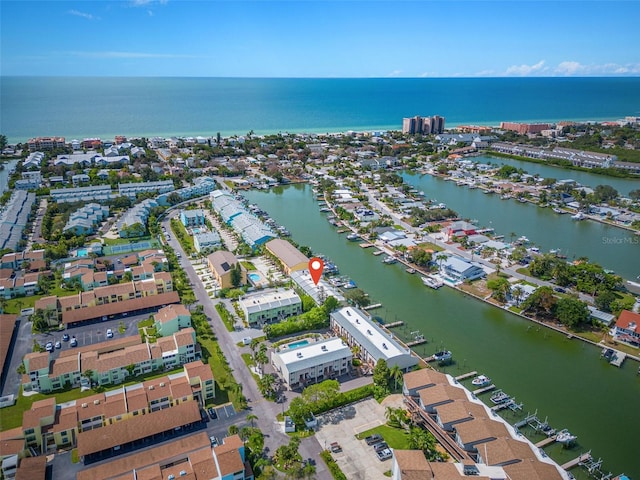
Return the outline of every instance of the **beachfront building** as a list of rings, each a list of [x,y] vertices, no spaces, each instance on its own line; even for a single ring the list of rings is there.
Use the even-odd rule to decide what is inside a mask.
[[[486,273],[481,266],[475,263],[458,256],[450,255],[440,264],[440,272],[446,281],[457,284],[467,281],[471,281],[486,276]]]
[[[536,134],[540,133],[544,130],[549,130],[551,127],[551,125],[546,123],[534,124],[523,123],[509,122],[500,122],[500,130],[506,130],[515,132],[522,135],[529,134]]]
[[[167,336],[175,334],[180,330],[192,326],[190,311],[183,304],[172,304],[162,308],[154,315],[154,327],[159,337],[160,336]]]
[[[362,310],[352,307],[345,307],[330,313],[330,328],[351,347],[358,347],[358,356],[364,363],[369,365],[373,368],[380,359],[384,359],[390,368],[396,365],[406,372],[410,370],[418,364],[418,358],[412,355],[411,350],[403,346],[394,338],[392,334],[385,331],[377,324]]]
[[[283,239],[274,239],[267,242],[265,245],[266,250],[280,263],[286,275],[290,275],[294,271],[298,271],[308,269],[309,258],[307,257],[289,242]]]
[[[302,313],[302,301],[295,291],[291,289],[277,290],[271,292],[254,294],[242,297],[239,301],[240,306],[244,314],[245,321],[252,326],[257,325],[262,326],[267,323],[274,323]]]
[[[304,293],[312,298],[317,305],[321,305],[330,295],[340,302],[344,302],[345,298],[337,287],[330,284],[322,277],[317,284],[313,280],[308,270],[299,270],[291,273],[290,278]]]
[[[320,382],[327,379],[331,379],[349,372],[353,357],[351,350],[340,338],[333,338],[322,341],[307,343],[303,345],[293,346],[286,346],[272,353],[271,360],[274,366],[284,381],[290,389],[297,388],[304,388],[307,384]]]
[[[182,210],[180,214],[180,219],[182,223],[185,227],[192,227],[205,225],[205,212],[201,209],[196,209],[192,210]]]
[[[212,448],[206,431],[180,438],[159,446],[119,459],[113,459],[96,466],[80,471],[77,476],[77,480],[112,479],[155,479],[171,480],[184,478],[190,480],[253,480],[253,473],[246,459],[244,444],[238,435],[225,437],[222,444]]]
[[[219,234],[215,231],[208,231],[206,232],[200,232],[193,235],[194,246],[195,250],[199,253],[208,249],[214,249],[218,248],[222,246],[222,241]]]
[[[209,269],[218,284],[220,289],[230,288],[246,284],[247,278],[246,269],[240,264],[234,254],[228,251],[220,250],[211,254],[207,257],[207,261]],[[239,265],[240,271],[240,280],[239,285],[233,285],[232,278],[232,271],[237,265]]]
[[[46,393],[62,389],[66,387],[79,385],[81,376],[91,371],[90,381],[101,386],[123,383],[127,377],[146,374],[158,370],[171,370],[179,365],[195,361],[199,355],[196,350],[195,330],[189,327],[169,336],[158,338],[155,343],[142,342],[138,336],[112,340],[74,350],[63,351],[58,358],[51,360],[49,352],[38,352],[28,353],[23,360],[25,371],[21,382],[24,392],[36,391]]]
[[[403,118],[402,131],[405,134],[421,134],[425,135],[434,134],[439,134],[444,132],[445,124],[445,118],[435,115],[436,116],[426,117],[416,116],[408,118]]]
[[[66,147],[65,141],[65,137],[35,137],[37,138],[32,138],[27,141],[28,147],[30,152],[34,152],[40,150],[47,150],[62,149]]]

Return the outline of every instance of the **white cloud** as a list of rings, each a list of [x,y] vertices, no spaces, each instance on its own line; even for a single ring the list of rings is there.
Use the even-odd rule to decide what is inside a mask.
[[[93,15],[89,13],[83,12],[76,10],[69,10],[67,13],[70,15],[76,16],[90,20],[99,20],[99,17]]]
[[[622,64],[624,65],[613,63],[584,65],[576,61],[563,61],[555,68],[554,72],[559,75],[570,76],[594,76],[599,75],[606,76],[611,75],[615,76],[620,75],[636,75],[640,74],[640,64],[636,63]]]
[[[192,55],[164,53],[132,52],[122,51],[71,51],[64,54],[80,57],[111,59],[119,58],[126,59],[158,58],[172,59],[187,58],[204,58],[204,57]]]
[[[512,75],[515,76],[529,76],[529,75],[542,73],[548,70],[548,68],[544,66],[545,62],[546,61],[542,60],[537,63],[533,65],[528,65],[524,64],[520,65],[515,65],[508,67],[505,73],[508,76]]]
[[[402,71],[400,70],[394,70],[386,75],[386,77],[397,77],[401,75]]]
[[[169,1],[167,0],[131,0],[131,5],[135,7],[141,7],[150,5],[156,3],[163,5],[167,3]]]

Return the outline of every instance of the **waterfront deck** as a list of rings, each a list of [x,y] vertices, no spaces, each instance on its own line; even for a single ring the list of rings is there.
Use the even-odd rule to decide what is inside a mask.
[[[407,342],[406,341],[406,345],[409,347],[412,347],[426,343],[428,343],[427,342],[426,338],[420,338]]]
[[[497,387],[493,384],[480,388],[476,390],[472,391],[472,394],[477,395],[479,395],[493,390]]]
[[[362,308],[365,310],[371,310],[383,307],[381,303],[375,303],[377,304],[372,304]]]
[[[534,445],[539,448],[543,448],[555,442],[557,437],[556,435],[553,435],[549,437],[540,441]]]
[[[588,462],[592,459],[591,451],[584,453],[560,466],[565,470],[569,470],[583,463]]]
[[[383,324],[384,327],[389,328],[393,328],[405,325],[403,321],[396,321],[387,324]]]
[[[611,360],[610,359],[610,364],[615,366],[617,367],[621,367],[622,363],[623,363],[627,356],[627,354],[623,352],[615,351],[615,352]]]
[[[375,245],[371,243],[359,243],[360,247],[364,249],[374,247]]]
[[[477,371],[473,371],[465,374],[460,375],[456,377],[455,378],[456,381],[459,381],[467,379],[473,377],[477,376],[478,372]]]

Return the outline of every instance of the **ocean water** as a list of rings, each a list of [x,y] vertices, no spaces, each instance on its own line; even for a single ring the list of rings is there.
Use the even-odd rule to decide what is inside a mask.
[[[131,136],[178,135],[242,135],[252,130],[258,134],[285,132],[312,132],[321,133],[352,130],[401,129],[402,117],[437,114],[446,117],[447,125],[472,124],[496,125],[502,121],[614,120],[628,115],[640,115],[640,78],[508,78],[452,79],[300,79],[96,77],[0,77],[0,130],[12,142],[23,141],[33,136],[60,135],[69,139],[96,136],[109,139],[118,134]]]

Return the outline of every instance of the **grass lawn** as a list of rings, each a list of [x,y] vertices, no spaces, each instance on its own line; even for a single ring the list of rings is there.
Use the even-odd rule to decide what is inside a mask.
[[[217,342],[209,338],[205,339],[199,337],[198,342],[201,346],[203,361],[209,364],[216,382],[216,394],[215,403],[220,404],[231,401],[237,411],[243,409],[245,405],[243,399],[242,390],[241,386],[237,383],[223,355]]]
[[[443,248],[433,243],[429,242],[423,242],[419,244],[419,247],[426,250],[431,250],[435,252],[438,252],[443,251]]]
[[[49,293],[37,295],[21,297],[6,300],[6,305],[4,309],[4,313],[11,314],[19,314],[21,309],[34,308],[36,301],[44,297],[53,296],[63,297],[77,294],[77,292],[73,290],[68,290],[61,288],[59,284],[49,290]]]
[[[380,434],[391,448],[398,449],[409,449],[409,439],[408,434],[404,429],[392,427],[385,425],[379,426],[356,435],[356,438],[363,439],[370,435],[376,434]]]
[[[242,260],[240,263],[245,267],[247,271],[257,270],[257,269],[253,263],[249,261]]]
[[[135,237],[135,239],[129,238],[103,238],[104,244],[105,246],[119,245],[139,242],[142,241],[152,240],[152,236],[145,236],[141,237]]]

